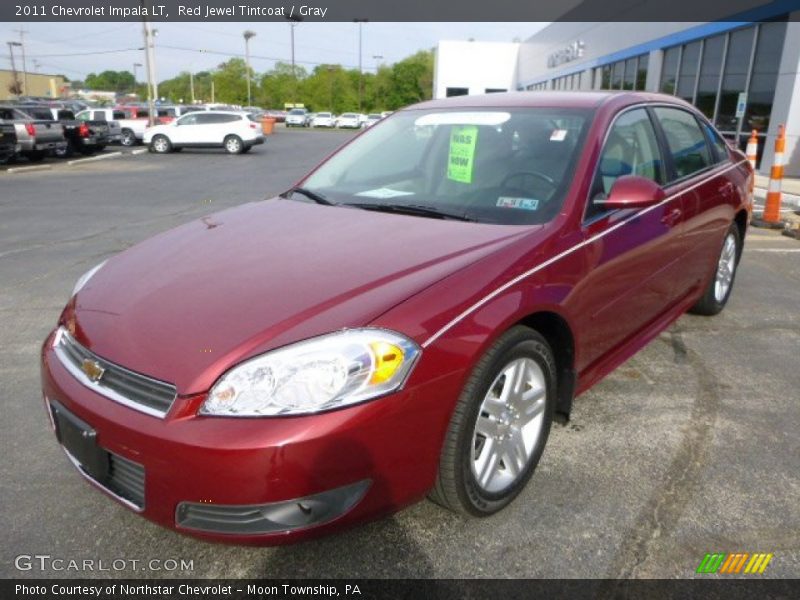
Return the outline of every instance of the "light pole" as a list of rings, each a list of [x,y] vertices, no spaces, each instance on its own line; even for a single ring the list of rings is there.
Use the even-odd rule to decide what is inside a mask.
[[[359,100],[358,105],[360,114],[362,110],[363,82],[362,53],[362,24],[368,22],[368,19],[354,19],[354,22],[358,24],[359,56],[359,91],[358,96]]]
[[[152,80],[153,92],[153,96],[156,101],[158,101],[159,97],[156,69],[156,54],[155,39],[158,35],[158,29],[152,29],[151,36],[151,43],[150,47],[151,57]]]
[[[378,92],[380,89],[378,78],[379,67],[380,67],[379,61],[385,57],[382,55],[372,55],[372,59],[376,61],[375,66],[376,75],[374,80],[375,84],[375,96],[378,100]],[[382,105],[382,93],[380,99]]]
[[[302,21],[302,17],[296,16],[287,17],[290,27],[291,51],[291,63],[293,86],[292,94],[293,94],[292,102],[295,103],[297,94],[297,80],[295,66],[295,39],[294,30],[298,23]]]
[[[245,30],[243,36],[245,41],[246,61],[247,99],[247,106],[252,106],[251,87],[251,70],[250,66],[249,43],[250,39],[256,36],[256,32],[249,30]]]
[[[335,69],[332,65],[327,67],[327,70],[329,74],[330,96],[329,107],[330,105],[330,111],[332,114],[334,113],[333,108],[333,74]]]
[[[13,48],[21,46],[21,42],[8,41],[7,43],[9,47],[13,77],[14,85],[14,91],[17,95],[21,95],[21,91],[22,91],[17,72],[15,64]]]
[[[134,61],[133,66],[134,83],[133,88],[133,94],[136,94],[136,88],[138,83],[137,68],[144,66],[140,63]]]

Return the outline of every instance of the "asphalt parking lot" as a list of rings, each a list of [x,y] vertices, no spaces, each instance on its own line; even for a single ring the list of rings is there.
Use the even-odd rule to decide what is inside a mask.
[[[161,529],[106,498],[80,479],[56,444],[42,406],[38,377],[38,352],[77,279],[89,267],[151,235],[223,208],[265,198],[283,190],[352,133],[284,129],[247,155],[229,156],[219,151],[189,151],[167,156],[142,154],[37,172],[0,174],[0,326],[3,419],[0,502],[0,577],[87,576],[86,571],[17,570],[16,555],[46,555],[67,560],[139,560],[138,567],[106,572],[101,576],[290,577],[691,577],[706,552],[774,552],[766,577],[800,577],[800,258],[800,243],[770,231],[750,230],[732,299],[723,314],[713,318],[686,316],[598,386],[577,399],[571,422],[555,426],[539,468],[525,492],[503,513],[480,521],[462,519],[424,501],[394,516],[336,536],[289,547],[243,548],[205,543]],[[192,570],[141,570],[150,559],[192,560]]]

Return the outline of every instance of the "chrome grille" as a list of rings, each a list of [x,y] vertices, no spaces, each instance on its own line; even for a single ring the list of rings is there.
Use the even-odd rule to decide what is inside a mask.
[[[126,369],[98,356],[77,342],[65,328],[59,328],[54,343],[54,349],[62,364],[84,385],[116,402],[153,416],[164,417],[169,410],[177,395],[177,391],[175,386]],[[93,379],[88,376],[83,367],[87,362],[93,365],[99,374]]]

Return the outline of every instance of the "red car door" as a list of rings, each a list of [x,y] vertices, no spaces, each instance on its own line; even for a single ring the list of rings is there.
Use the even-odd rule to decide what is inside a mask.
[[[624,175],[640,175],[661,184],[665,181],[666,172],[657,135],[649,112],[643,106],[623,111],[610,126],[596,169],[585,215],[583,229],[584,238],[587,242],[584,251],[586,274],[571,298],[570,311],[583,335],[577,366],[579,373],[668,310],[669,300],[666,290],[677,266],[681,251],[679,226],[683,208],[681,196],[646,209],[605,210],[602,205],[616,179]]]
[[[680,241],[682,256],[680,269],[673,280],[672,298],[679,299],[697,290],[706,283],[708,277],[715,267],[722,240],[730,222],[729,209],[724,208],[733,201],[734,189],[728,169],[732,164],[725,144],[711,128],[698,121],[697,117],[687,110],[675,107],[656,107],[653,112],[663,134],[672,182],[665,188],[668,194],[682,194],[683,210]]]

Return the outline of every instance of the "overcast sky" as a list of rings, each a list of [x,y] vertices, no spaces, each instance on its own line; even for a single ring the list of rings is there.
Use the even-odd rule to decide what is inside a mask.
[[[132,71],[134,62],[144,63],[143,51],[135,50],[143,45],[141,23],[23,23],[28,70],[63,74],[72,79],[82,79],[89,73],[107,69]],[[156,40],[157,76],[159,80],[167,79],[184,70],[199,71],[212,68],[232,55],[244,55],[243,30],[250,29],[258,34],[249,42],[253,69],[261,73],[271,68],[276,59],[289,62],[291,53],[290,28],[287,22],[212,23],[154,23],[159,32]],[[512,41],[516,39],[525,40],[545,25],[540,23],[390,23],[370,22],[363,25],[363,66],[365,71],[374,70],[377,62],[393,63],[421,49],[433,48],[440,40]],[[358,26],[353,23],[319,23],[305,22],[295,28],[295,56],[297,64],[310,69],[317,63],[337,63],[353,67],[358,66]],[[7,41],[19,40],[20,24],[1,22],[0,27],[0,68],[10,68]],[[16,47],[17,68],[21,69],[21,58]],[[138,79],[144,80],[144,69],[138,68]]]

